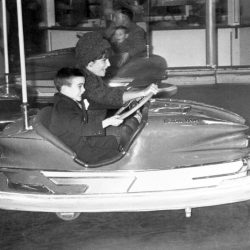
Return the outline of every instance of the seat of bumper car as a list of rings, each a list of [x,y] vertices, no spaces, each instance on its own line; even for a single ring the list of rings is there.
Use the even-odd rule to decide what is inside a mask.
[[[142,123],[138,122],[138,120],[134,117],[127,119],[121,128],[120,147],[121,154],[117,155],[110,159],[105,160],[101,162],[93,164],[88,164],[84,162],[78,158],[75,152],[66,145],[56,136],[51,133],[49,129],[52,111],[52,106],[47,106],[40,110],[34,119],[33,126],[38,135],[39,135],[49,142],[69,155],[75,161],[81,165],[88,167],[99,167],[113,162],[121,158],[128,149],[138,133],[142,129],[143,125]]]
[[[51,106],[47,106],[40,110],[35,118],[34,124],[33,126],[38,134],[54,145],[58,148],[62,150],[73,157],[75,157],[76,154],[56,136],[51,133],[49,129],[49,126],[51,118],[52,108]]]

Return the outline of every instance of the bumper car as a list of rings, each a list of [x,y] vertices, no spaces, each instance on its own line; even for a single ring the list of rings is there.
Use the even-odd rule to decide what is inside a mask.
[[[234,113],[221,108],[192,101],[163,98],[154,98],[150,95],[144,98],[134,105],[128,105],[121,108],[118,112],[125,120],[120,129],[119,148],[119,153],[110,158],[95,164],[89,164],[78,159],[76,154],[53,134],[48,129],[50,121],[51,106],[39,110],[37,114],[30,114],[27,109],[27,88],[24,58],[23,38],[20,31],[20,50],[22,79],[23,117],[12,120],[7,120],[0,133],[0,209],[41,212],[51,212],[56,213],[58,217],[64,220],[72,220],[78,217],[82,212],[122,212],[184,209],[187,217],[191,216],[192,208],[218,205],[250,200],[249,152],[247,126],[244,118]],[[175,86],[166,86],[161,90],[172,93],[176,91]],[[140,109],[141,119],[137,120],[134,115]],[[18,20],[22,20],[18,11]],[[40,68],[47,67],[44,63]]]
[[[250,197],[249,156],[248,137],[246,133],[247,127],[243,118],[235,113],[216,107],[196,102],[182,100],[154,98],[148,96],[141,100],[132,109],[124,107],[118,112],[126,121],[121,125],[120,144],[120,151],[118,155],[95,164],[88,164],[78,159],[75,153],[50,132],[48,128],[51,110],[50,106],[43,108],[36,114],[28,117],[29,127],[24,129],[24,118],[20,118],[6,125],[0,134],[0,209],[28,211],[53,212],[66,221],[74,219],[82,212],[101,212],[142,211],[180,209],[184,209],[187,216],[191,216],[191,208],[223,204],[248,200]],[[143,117],[140,122],[132,116],[139,108]]]
[[[71,67],[76,65],[75,52],[75,48],[65,48],[67,49],[62,49],[45,53],[30,56],[25,59],[26,69],[26,75],[29,97],[41,102],[47,102],[51,100],[55,92],[53,80],[58,70],[64,67]],[[143,88],[153,82],[159,83],[168,78],[166,73],[167,65],[166,61],[161,56],[155,55],[150,55],[150,57],[137,57],[131,60],[121,68],[117,69],[111,67],[107,72],[105,80],[109,85],[114,86],[128,84],[132,87]],[[11,79],[11,87],[15,88],[17,93],[20,93],[21,84],[20,69],[18,61],[17,64],[13,66],[10,81]]]

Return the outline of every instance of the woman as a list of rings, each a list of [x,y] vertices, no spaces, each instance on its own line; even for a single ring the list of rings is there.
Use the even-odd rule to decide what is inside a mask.
[[[112,88],[107,86],[101,78],[105,76],[107,68],[110,66],[109,58],[108,57],[109,53],[110,45],[108,41],[102,37],[101,33],[95,32],[88,32],[83,35],[79,40],[76,46],[76,51],[77,67],[82,70],[85,76],[85,90],[86,88],[85,96],[90,103],[89,110],[93,112],[95,117],[102,120],[106,117],[107,109],[114,108],[119,108],[125,103],[133,99],[140,98],[149,95],[150,93],[157,94],[158,88],[156,84],[152,84],[146,88],[142,90],[136,91],[127,90],[124,88]]]

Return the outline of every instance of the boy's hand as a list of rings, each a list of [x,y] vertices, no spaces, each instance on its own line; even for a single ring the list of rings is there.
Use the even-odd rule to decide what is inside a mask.
[[[104,129],[105,128],[109,126],[118,126],[123,122],[123,118],[122,120],[119,115],[114,115],[116,116],[113,116],[102,121],[102,125]]]
[[[159,90],[157,85],[156,84],[152,84],[150,85],[142,91],[144,91],[144,96],[146,96],[150,94],[154,94],[154,95],[158,93]]]

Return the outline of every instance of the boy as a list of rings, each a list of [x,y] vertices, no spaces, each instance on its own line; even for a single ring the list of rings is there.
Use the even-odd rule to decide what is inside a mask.
[[[124,26],[128,29],[129,35],[126,43],[128,44],[129,50],[126,52],[122,53],[121,58],[118,64],[118,67],[120,67],[127,63],[131,59],[135,57],[142,57],[146,55],[146,35],[144,30],[133,21],[133,11],[128,8],[122,7],[118,9],[114,12],[114,13],[112,21],[108,28],[105,31],[105,35],[109,40],[111,39],[116,27],[120,26]]]
[[[119,26],[117,27],[116,27],[113,35],[111,41],[112,49],[114,53],[111,57],[110,60],[112,66],[113,67],[108,69],[114,72],[118,70],[122,66],[120,63],[122,59],[122,57],[124,53],[128,53],[130,48],[128,42],[127,38],[129,37],[129,32],[126,26]],[[125,61],[124,64],[126,63]]]
[[[73,68],[63,68],[57,72],[54,82],[58,93],[55,94],[50,126],[50,131],[58,137],[76,153],[79,159],[87,163],[95,163],[109,158],[118,154],[119,153],[118,144],[115,137],[111,135],[109,136],[103,136],[103,129],[111,125],[116,126],[121,125],[122,121],[118,116],[111,117],[102,121],[96,122],[90,122],[88,118],[88,114],[84,104],[84,100],[82,100],[82,95],[86,89],[84,87],[85,79],[80,70]]]
[[[129,46],[126,40],[127,39],[129,35],[128,30],[125,26],[118,26],[115,30],[115,31],[112,38],[112,47],[115,53],[124,53],[129,51]]]

